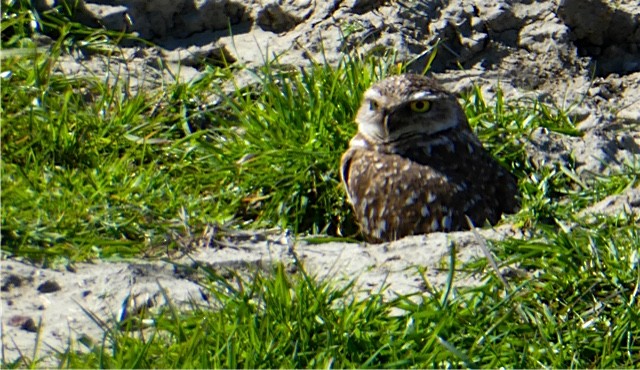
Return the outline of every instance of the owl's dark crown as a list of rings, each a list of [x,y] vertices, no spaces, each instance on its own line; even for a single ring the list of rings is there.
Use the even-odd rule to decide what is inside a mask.
[[[380,95],[387,96],[396,96],[402,99],[409,99],[414,94],[423,92],[431,94],[435,96],[445,96],[450,94],[443,89],[435,79],[421,75],[415,74],[404,74],[389,77],[378,82],[372,85],[369,90],[376,90]]]

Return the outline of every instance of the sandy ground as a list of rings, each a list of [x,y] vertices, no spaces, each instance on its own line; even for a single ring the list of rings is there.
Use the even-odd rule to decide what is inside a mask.
[[[333,243],[311,244],[304,240],[295,240],[286,233],[268,232],[241,233],[228,236],[205,247],[197,248],[182,256],[156,260],[132,260],[116,262],[100,261],[76,264],[72,271],[39,268],[30,264],[14,260],[2,260],[2,273],[3,346],[6,358],[15,358],[20,350],[31,357],[34,349],[37,327],[41,324],[42,352],[66,350],[70,338],[90,337],[93,341],[102,339],[103,331],[85,312],[90,311],[105,322],[113,324],[126,316],[124,309],[131,311],[143,306],[160,307],[165,304],[161,289],[164,289],[174,304],[185,308],[194,303],[207,306],[206,291],[197,283],[203,279],[198,270],[204,266],[212,268],[223,276],[231,270],[249,276],[258,269],[268,269],[276,263],[282,263],[294,274],[301,266],[319,280],[329,280],[338,285],[356,280],[356,291],[364,297],[370,292],[379,292],[385,286],[385,296],[390,297],[425,291],[427,284],[440,289],[448,282],[452,246],[456,260],[456,270],[474,258],[484,258],[479,244],[484,238],[497,239],[517,236],[508,225],[495,230],[482,230],[476,235],[471,232],[441,233],[410,237],[392,243],[378,244]],[[454,285],[471,285],[480,283],[485,274],[481,271],[474,273],[457,271],[454,277]],[[419,268],[424,270],[427,282],[422,277]]]

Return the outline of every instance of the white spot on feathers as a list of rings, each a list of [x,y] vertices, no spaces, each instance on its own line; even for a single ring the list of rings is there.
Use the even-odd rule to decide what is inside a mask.
[[[431,192],[427,192],[426,195],[426,199],[428,203],[432,203],[436,200],[436,196]]]
[[[383,207],[379,209],[378,213],[378,217],[383,219],[386,214],[386,208],[384,205]]]
[[[387,230],[387,224],[385,220],[382,220],[378,225],[377,230],[379,234],[381,234]]]
[[[405,204],[405,206],[409,206],[414,204],[418,197],[416,192],[412,192],[410,196],[406,199]]]
[[[452,225],[452,220],[450,216],[449,215],[442,217],[442,224],[445,230],[450,230]]]
[[[421,214],[423,217],[427,217],[431,214],[430,213],[428,206],[424,205],[421,209]]]

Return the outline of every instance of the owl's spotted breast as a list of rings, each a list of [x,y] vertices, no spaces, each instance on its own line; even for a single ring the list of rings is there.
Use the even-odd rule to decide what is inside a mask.
[[[375,153],[357,149],[346,153],[343,159],[343,172],[349,197],[362,230],[368,240],[375,242],[393,240],[415,233],[426,233],[440,230],[440,222],[444,228],[455,229],[450,211],[442,207],[440,203],[450,204],[454,194],[459,191],[439,174],[427,167],[418,165],[398,155],[391,154],[380,156]],[[412,177],[400,176],[410,171]],[[450,217],[443,220],[445,216]]]

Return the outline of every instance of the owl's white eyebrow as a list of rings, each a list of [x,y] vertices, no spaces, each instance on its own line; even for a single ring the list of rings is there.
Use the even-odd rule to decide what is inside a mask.
[[[420,91],[411,95],[409,99],[412,100],[421,100],[431,98],[435,97],[433,96],[435,95],[428,91]]]
[[[364,95],[364,98],[370,100],[377,100],[381,98],[382,96],[382,95],[379,91],[372,89],[368,90],[367,90]]]

